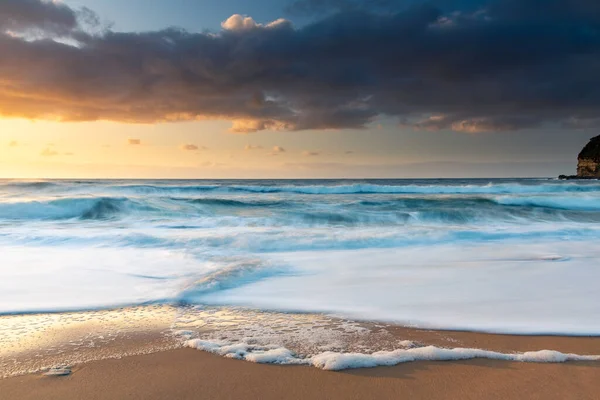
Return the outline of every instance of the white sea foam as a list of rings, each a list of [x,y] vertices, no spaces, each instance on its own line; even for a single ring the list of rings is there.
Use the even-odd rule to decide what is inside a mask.
[[[527,334],[595,335],[600,333],[600,295],[595,284],[600,280],[600,270],[592,260],[600,259],[600,250],[590,242],[553,242],[549,243],[453,245],[419,246],[381,250],[361,250],[270,254],[270,258],[291,264],[297,272],[294,276],[276,276],[226,290],[192,296],[194,302],[218,305],[244,305],[261,309],[299,312],[322,312],[351,318],[393,322],[426,328],[448,329]]]
[[[556,351],[548,350],[535,351],[522,353],[503,353],[485,350],[468,348],[457,348],[449,349],[432,346],[419,347],[389,351],[381,351],[369,354],[361,353],[350,353],[326,352],[303,358],[298,356],[293,352],[283,347],[250,345],[246,343],[235,343],[208,341],[197,339],[193,339],[186,342],[186,346],[227,357],[259,363],[265,363],[295,365],[310,365],[325,370],[340,370],[358,368],[369,368],[381,366],[392,366],[403,363],[418,361],[449,361],[474,359],[478,358],[507,361],[546,363],[560,363],[570,361],[600,361],[600,355],[587,355],[567,354]]]

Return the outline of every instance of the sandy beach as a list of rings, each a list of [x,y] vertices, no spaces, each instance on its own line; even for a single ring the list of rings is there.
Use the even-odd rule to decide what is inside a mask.
[[[424,399],[600,399],[600,363],[537,364],[482,360],[451,362],[417,362],[388,367],[331,372],[309,367],[264,365],[228,359],[207,353],[184,348],[147,355],[91,362],[75,368],[71,377],[43,377],[35,374],[0,380],[0,392],[4,399],[190,399],[382,399],[401,398]]]
[[[182,322],[199,330],[201,337],[212,337],[203,318],[208,311],[193,312],[166,306],[152,306],[90,312],[1,317],[2,325],[8,328],[20,327],[20,334],[3,340],[3,366],[18,372],[14,365],[21,364],[35,372],[0,379],[0,399],[232,399],[306,399],[378,399],[397,398],[428,399],[600,399],[600,361],[553,363],[537,363],[502,361],[486,359],[406,362],[395,366],[327,371],[309,366],[260,364],[232,359],[186,347],[181,337],[172,333]],[[350,350],[358,343],[371,343],[377,349],[405,341],[441,348],[478,348],[509,354],[548,349],[568,354],[600,355],[600,337],[536,336],[506,335],[453,331],[427,330],[354,321],[353,329],[348,329],[349,322],[319,316],[272,313],[265,314],[219,309],[210,311],[212,328],[226,332],[225,326],[235,323],[235,331],[245,335],[243,314],[266,325],[277,320],[281,330],[292,330],[292,335],[306,337],[298,325],[309,325],[307,329],[331,341],[330,333],[345,326],[348,332],[341,336]],[[45,376],[43,366],[68,365],[71,370],[70,376]],[[269,336],[270,340],[286,342],[291,337],[281,331],[279,336]],[[324,318],[328,321],[325,329],[321,327]]]

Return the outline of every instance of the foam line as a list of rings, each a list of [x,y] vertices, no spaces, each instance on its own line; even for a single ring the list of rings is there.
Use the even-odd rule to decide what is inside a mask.
[[[303,358],[298,356],[284,347],[251,345],[243,342],[237,343],[220,342],[194,339],[186,341],[186,346],[227,357],[259,363],[265,363],[291,365],[310,365],[325,370],[339,370],[361,368],[369,368],[383,366],[392,366],[407,362],[420,361],[450,361],[474,359],[479,358],[484,359],[521,362],[544,363],[560,363],[570,361],[600,361],[600,355],[581,355],[566,353],[550,350],[544,350],[521,353],[503,353],[487,350],[468,348],[458,348],[448,349],[431,346],[375,352],[371,354],[359,353],[324,352],[313,356]]]

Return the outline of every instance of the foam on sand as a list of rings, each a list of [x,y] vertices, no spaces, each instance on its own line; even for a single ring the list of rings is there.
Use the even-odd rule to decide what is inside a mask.
[[[60,376],[66,376],[71,374],[71,369],[68,367],[57,366],[57,367],[50,368],[47,372],[44,373],[45,376],[53,377]]]
[[[417,361],[444,361],[465,360],[478,358],[507,361],[545,363],[560,363],[570,361],[600,361],[600,355],[587,355],[567,354],[551,350],[544,350],[521,353],[503,353],[479,349],[465,348],[457,348],[449,349],[433,346],[429,346],[389,351],[381,351],[369,354],[355,353],[324,352],[316,355],[304,358],[299,357],[293,352],[283,347],[269,346],[260,346],[243,343],[233,343],[193,339],[186,342],[188,347],[206,351],[226,357],[260,363],[284,364],[289,365],[310,365],[325,370],[339,370],[359,368],[369,368],[383,366],[393,366],[401,363]]]

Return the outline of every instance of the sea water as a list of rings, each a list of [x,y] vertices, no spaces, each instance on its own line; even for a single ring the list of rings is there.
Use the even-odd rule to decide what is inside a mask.
[[[246,307],[254,310],[326,314],[359,320],[382,321],[418,327],[528,334],[600,335],[600,182],[542,179],[458,180],[145,180],[141,181],[95,180],[0,181],[0,314],[86,310],[153,303],[212,307],[217,306]],[[411,352],[393,356],[416,356]]]

